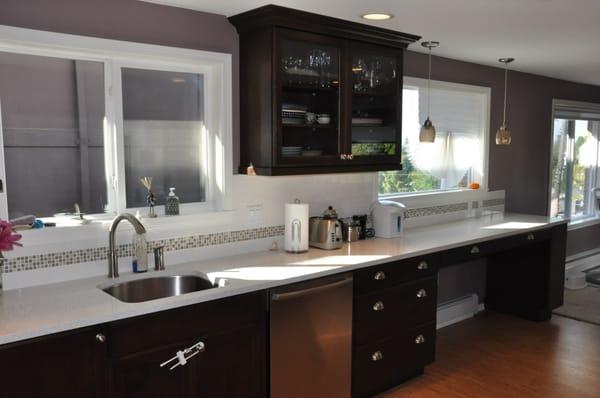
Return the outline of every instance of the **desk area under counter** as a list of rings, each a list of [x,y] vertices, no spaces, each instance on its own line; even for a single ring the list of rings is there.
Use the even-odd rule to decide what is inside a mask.
[[[87,384],[98,386],[100,392],[116,388],[110,381],[129,375],[134,378],[141,391],[155,391],[156,370],[152,370],[145,379],[143,369],[153,369],[170,354],[200,340],[212,341],[210,356],[217,369],[236,368],[225,379],[214,373],[202,380],[220,380],[217,384],[235,386],[230,390],[210,390],[215,397],[242,397],[248,384],[247,396],[268,396],[269,374],[266,294],[273,288],[340,274],[351,274],[353,278],[352,369],[352,397],[368,397],[380,393],[426,371],[426,365],[434,361],[436,341],[437,276],[438,270],[478,258],[486,258],[487,275],[485,305],[487,309],[538,321],[549,319],[552,309],[561,305],[564,281],[566,222],[537,216],[495,213],[481,217],[438,225],[408,229],[403,237],[392,239],[374,239],[347,244],[341,250],[325,251],[312,249],[306,253],[264,252],[171,266],[180,273],[204,272],[211,278],[227,278],[230,283],[226,287],[136,304],[122,303],[96,288],[106,278],[94,278],[5,292],[0,302],[0,369],[7,378],[6,391],[10,391],[12,379],[16,391],[23,388],[23,377],[34,372],[48,391],[65,391],[64,385],[79,376],[78,392],[85,391]],[[62,355],[54,345],[73,350],[70,369],[75,372],[77,362],[93,358],[101,372],[63,375],[51,371],[53,355]],[[160,346],[154,346],[163,319],[193,326],[198,332],[160,336]],[[48,355],[44,361],[26,372],[27,362],[18,355],[34,345]],[[186,396],[197,387],[187,379],[198,370],[211,368],[206,360],[200,360],[176,380],[186,380],[187,385],[178,396]],[[226,314],[235,314],[231,302],[251,301],[253,310],[233,322]],[[116,356],[117,348],[128,341],[134,341],[144,350],[128,353],[131,357]],[[199,319],[212,313],[219,314],[218,324],[228,325],[223,330],[209,329]],[[123,324],[136,331],[136,321],[155,332],[136,336],[124,334]],[[231,357],[236,353],[227,348],[233,341],[239,348],[236,359],[229,362],[218,353]],[[198,314],[197,327],[189,323],[189,314]],[[34,394],[36,385],[29,385]],[[135,396],[135,389],[126,393]],[[124,365],[129,373],[122,373]]]

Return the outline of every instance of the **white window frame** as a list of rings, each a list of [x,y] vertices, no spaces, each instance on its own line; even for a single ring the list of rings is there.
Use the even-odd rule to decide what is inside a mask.
[[[482,174],[481,178],[480,187],[477,191],[482,192],[488,192],[489,150],[491,95],[491,87],[471,85],[435,80],[431,80],[431,89],[453,90],[465,92],[470,92],[484,95],[486,99],[482,124],[484,128],[482,132],[481,149],[483,156]],[[434,198],[441,195],[452,194],[463,196],[475,190],[464,188],[457,188],[399,193],[380,194],[378,179],[375,179],[375,191],[378,197],[387,199],[419,197],[430,197]],[[427,88],[427,79],[418,78],[409,76],[404,76],[403,87],[416,88]]]
[[[96,216],[100,221],[124,211],[134,212],[140,208],[126,208],[125,172],[122,117],[121,68],[126,67],[202,74],[204,78],[204,123],[206,131],[206,152],[202,158],[205,181],[205,202],[181,204],[183,214],[190,215],[232,210],[232,67],[231,54],[186,49],[46,32],[0,25],[0,51],[86,61],[102,62],[104,66],[105,96],[105,165],[109,214]],[[7,190],[11,187],[6,187],[0,195],[0,218],[8,218]],[[0,133],[0,177],[6,182],[4,148]],[[176,218],[169,219],[177,222]]]
[[[587,102],[558,99],[552,99],[552,111],[550,123],[550,132],[551,136],[549,150],[549,156],[548,173],[549,179],[547,209],[547,214],[551,216],[552,206],[552,191],[553,187],[552,180],[553,173],[552,164],[552,158],[554,147],[553,136],[554,138],[554,123],[557,111],[557,108],[572,108],[575,110],[587,109],[591,113],[600,114],[600,104]],[[592,214],[578,216],[574,217],[569,215],[569,229],[575,229],[584,227],[595,224],[600,223],[600,217],[596,215],[592,204],[589,204]],[[600,165],[593,171],[596,186],[600,186]],[[572,148],[570,148],[569,159],[569,163],[568,167],[573,168],[573,157]],[[572,187],[573,181],[567,183]],[[595,138],[600,140],[600,136]],[[565,209],[567,204],[565,202]]]

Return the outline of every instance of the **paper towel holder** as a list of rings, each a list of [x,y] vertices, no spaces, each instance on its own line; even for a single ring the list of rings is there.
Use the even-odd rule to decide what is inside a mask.
[[[293,203],[285,205],[285,237],[284,246],[286,252],[295,253],[300,253],[308,251],[308,204],[303,204],[299,199],[295,199]]]

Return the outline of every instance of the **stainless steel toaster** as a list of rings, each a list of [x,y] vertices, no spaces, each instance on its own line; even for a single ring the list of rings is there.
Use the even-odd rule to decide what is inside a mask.
[[[309,242],[310,246],[327,250],[337,249],[341,248],[343,244],[342,229],[341,223],[337,218],[335,210],[331,206],[325,212],[322,217],[311,217],[309,220]]]

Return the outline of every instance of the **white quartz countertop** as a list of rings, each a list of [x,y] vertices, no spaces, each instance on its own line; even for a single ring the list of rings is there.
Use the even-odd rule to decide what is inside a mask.
[[[402,238],[388,239],[375,238],[344,245],[341,249],[328,251],[316,249],[300,254],[290,254],[280,250],[276,252],[267,251],[196,262],[167,266],[167,271],[123,276],[117,282],[161,275],[203,272],[212,280],[225,277],[229,282],[227,286],[141,303],[123,303],[97,288],[113,283],[105,277],[99,277],[6,291],[0,297],[0,345],[21,340],[137,316],[278,286],[420,255],[487,240],[541,229],[567,222],[546,217],[504,213],[494,213],[479,217],[448,223],[409,229]]]

